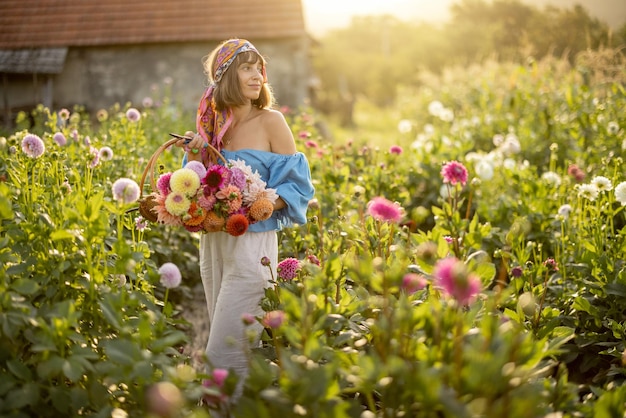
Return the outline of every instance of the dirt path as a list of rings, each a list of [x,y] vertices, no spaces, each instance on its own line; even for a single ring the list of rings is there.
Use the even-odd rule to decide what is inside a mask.
[[[204,291],[201,283],[192,288],[190,297],[186,297],[182,304],[182,317],[190,323],[190,327],[187,331],[191,342],[184,348],[184,353],[190,356],[193,360],[195,367],[202,367],[201,358],[204,353],[208,339],[209,329],[208,315]]]

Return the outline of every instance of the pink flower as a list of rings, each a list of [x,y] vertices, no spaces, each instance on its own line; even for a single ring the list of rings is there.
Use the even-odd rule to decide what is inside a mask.
[[[321,265],[321,263],[317,256],[311,254],[307,256],[307,260],[312,264],[319,266]]]
[[[398,155],[402,154],[403,150],[403,148],[397,145],[392,145],[394,146],[391,146],[389,151],[391,154],[395,154]]]
[[[300,263],[298,259],[292,258],[287,258],[279,262],[277,266],[277,271],[278,277],[284,280],[292,280],[297,277],[298,272],[300,268]]]
[[[310,137],[311,136],[310,132],[306,131],[300,131],[298,135],[300,139],[305,139]]]
[[[112,159],[114,155],[114,154],[111,148],[107,146],[105,146],[99,149],[98,153],[99,159],[103,161],[108,161]]]
[[[241,318],[244,325],[248,326],[253,324],[257,321],[256,320],[255,316],[249,313],[244,313]]]
[[[271,265],[271,261],[268,256],[263,256],[261,259],[261,264],[266,267]]]
[[[402,288],[406,293],[411,294],[423,289],[427,283],[427,279],[422,275],[414,273],[408,273],[404,275],[402,282]]]
[[[182,277],[180,271],[176,265],[169,262],[164,264],[160,267],[158,271],[160,275],[160,283],[165,287],[169,289],[178,287],[180,285]]]
[[[126,112],[126,116],[129,121],[132,122],[137,122],[141,119],[141,115],[139,111],[137,109],[133,108],[129,108]]]
[[[403,211],[402,207],[395,203],[390,201],[383,197],[374,197],[367,205],[367,210],[369,215],[378,220],[388,222],[399,223],[401,220],[403,215]]]
[[[21,146],[23,150],[29,157],[33,158],[37,158],[41,156],[45,151],[45,145],[43,141],[39,136],[32,134],[28,134],[23,138]]]
[[[312,140],[309,140],[305,142],[305,146],[308,148],[318,148],[318,145],[316,141]]]
[[[435,266],[433,274],[438,285],[442,290],[444,294],[457,300],[462,305],[467,305],[474,301],[480,290],[481,286],[480,278],[477,276],[468,272],[465,264],[461,261],[453,257],[449,257],[439,261]]]
[[[208,191],[210,193],[222,188],[227,183],[229,174],[228,170],[226,167],[219,165],[213,165],[207,169],[206,177],[205,175],[202,183],[205,184]],[[207,194],[207,190],[205,190],[205,194]]]
[[[211,379],[208,379],[203,382],[203,386],[212,386],[223,387],[227,377],[228,377],[229,373],[227,369],[215,368],[212,372]]]
[[[207,170],[204,165],[204,164],[199,161],[189,161],[184,167],[190,169],[195,172],[201,180],[203,178],[206,176]]]
[[[280,310],[275,310],[273,311],[267,312],[262,321],[263,326],[267,328],[276,329],[280,327],[283,323],[285,319],[285,312]]]
[[[169,194],[170,190],[170,179],[173,173],[169,172],[161,175],[158,179],[156,184],[159,191],[162,195],[166,196]]]
[[[58,114],[61,120],[65,121],[65,120],[69,119],[70,115],[70,111],[68,109],[64,108],[58,112]]]
[[[133,180],[126,178],[120,178],[114,182],[112,186],[113,198],[117,201],[121,203],[127,204],[132,203],[138,200],[140,194],[140,190],[138,184]]]
[[[445,164],[441,170],[441,174],[443,178],[444,183],[449,183],[455,185],[460,182],[464,186],[467,182],[468,176],[468,172],[464,165],[456,161],[452,161]]]
[[[552,258],[549,258],[545,260],[543,264],[551,271],[558,271],[559,269],[556,261]]]
[[[59,146],[65,146],[67,142],[67,140],[64,134],[60,132],[58,132],[54,134],[53,139]]]

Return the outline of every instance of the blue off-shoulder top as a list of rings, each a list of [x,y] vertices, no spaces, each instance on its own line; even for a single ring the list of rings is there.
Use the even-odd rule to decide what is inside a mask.
[[[243,160],[253,171],[257,171],[261,177],[266,183],[266,187],[275,189],[277,193],[286,203],[286,207],[275,211],[269,219],[252,224],[248,228],[248,232],[262,232],[281,229],[296,224],[306,224],[306,215],[308,204],[314,194],[314,188],[311,181],[310,167],[305,155],[299,151],[294,154],[278,154],[266,151],[247,149],[242,149],[235,151],[221,150],[221,153],[226,160]],[[182,162],[184,167],[187,159],[186,153]]]

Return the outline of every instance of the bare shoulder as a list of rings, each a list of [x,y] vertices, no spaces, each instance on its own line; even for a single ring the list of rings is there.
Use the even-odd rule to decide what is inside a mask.
[[[271,151],[280,154],[294,154],[296,151],[295,142],[290,128],[283,114],[276,110],[272,109],[268,109],[262,112],[262,125],[269,140]]]

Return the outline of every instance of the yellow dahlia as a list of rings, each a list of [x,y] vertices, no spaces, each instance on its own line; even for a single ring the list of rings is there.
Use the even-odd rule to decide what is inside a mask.
[[[195,194],[200,186],[200,179],[198,175],[194,170],[187,168],[183,168],[175,171],[172,175],[170,179],[170,187],[173,192],[178,192],[190,196]]]
[[[181,192],[172,191],[165,200],[165,209],[173,215],[180,216],[184,216],[188,211],[191,205],[191,201]]]
[[[273,211],[273,205],[269,199],[262,198],[257,200],[250,206],[249,213],[252,218],[257,221],[263,221],[268,219],[272,215]]]

